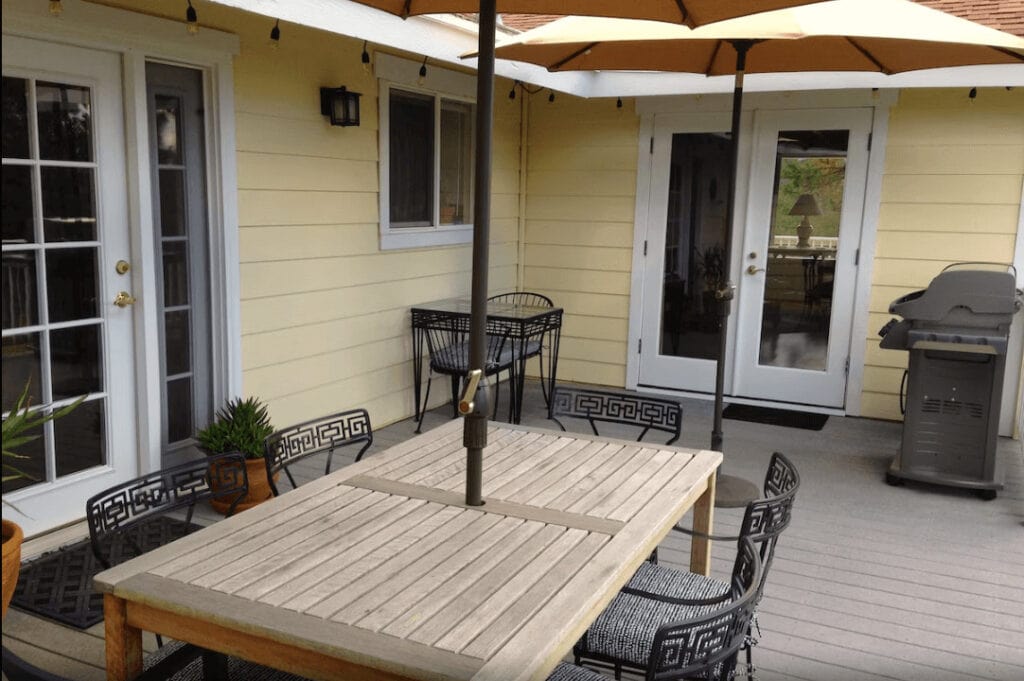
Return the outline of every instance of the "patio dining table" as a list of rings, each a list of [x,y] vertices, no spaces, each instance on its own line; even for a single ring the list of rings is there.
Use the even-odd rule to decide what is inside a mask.
[[[107,679],[117,681],[134,678],[141,670],[141,630],[146,630],[315,679],[446,679],[484,681],[542,681],[676,522],[692,508],[696,530],[711,531],[715,476],[722,454],[492,423],[484,456],[484,506],[468,507],[463,503],[465,461],[460,420],[451,422],[95,576],[95,586],[105,594]],[[694,541],[690,569],[707,575],[710,565],[710,543]]]

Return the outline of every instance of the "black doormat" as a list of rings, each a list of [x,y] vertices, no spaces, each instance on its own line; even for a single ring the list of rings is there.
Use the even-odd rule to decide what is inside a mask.
[[[103,620],[103,596],[92,588],[92,577],[104,569],[94,556],[89,540],[87,539],[46,554],[21,566],[16,590],[11,602],[11,606],[81,629],[86,629]],[[132,539],[143,552],[156,548],[199,528],[171,518],[160,517],[145,523],[132,531]],[[113,565],[134,557],[137,553],[120,534],[110,542],[109,554]]]
[[[738,404],[729,404],[723,411],[724,418],[795,428],[811,430],[821,430],[828,419],[828,415]]]

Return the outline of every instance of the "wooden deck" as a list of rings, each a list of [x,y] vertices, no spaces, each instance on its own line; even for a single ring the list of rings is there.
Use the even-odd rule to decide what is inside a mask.
[[[760,680],[797,679],[812,681],[949,680],[975,679],[1014,681],[1024,678],[1024,469],[1021,442],[1001,439],[999,449],[1007,489],[989,503],[966,491],[912,484],[897,488],[884,485],[883,475],[899,443],[900,425],[869,420],[832,417],[820,433],[726,420],[724,472],[760,481],[772,451],[784,451],[801,471],[802,483],[791,526],[781,539],[760,611],[762,635],[754,654]],[[3,645],[44,667],[80,681],[104,679],[102,624],[82,632],[12,610],[4,622]],[[684,446],[706,447],[710,431],[710,402],[684,401]],[[377,431],[371,454],[412,437],[414,425],[408,420]],[[550,428],[536,383],[524,400],[524,423]],[[664,541],[660,560],[686,567],[690,546],[681,534]],[[716,544],[713,554],[713,573],[727,575],[732,559],[730,547]],[[737,529],[740,510],[717,509],[715,529],[724,532]],[[449,407],[428,414],[424,429],[444,423],[451,413]],[[31,553],[71,539],[71,532],[26,547]],[[306,480],[323,473],[317,459],[304,469]],[[627,436],[626,431],[602,430],[602,434]],[[216,521],[213,513],[203,513],[203,520]]]

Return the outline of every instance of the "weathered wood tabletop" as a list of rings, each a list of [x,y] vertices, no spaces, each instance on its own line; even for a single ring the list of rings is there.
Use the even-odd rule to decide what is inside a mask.
[[[465,459],[461,420],[457,420],[98,575],[94,583],[105,595],[108,680],[132,679],[141,669],[141,630],[147,630],[316,679],[451,679],[505,681],[543,680],[633,572],[688,509],[695,508],[694,528],[710,531],[718,453],[627,442],[492,423],[483,468],[485,506],[464,506]],[[707,575],[711,550],[706,542],[694,542],[690,568]]]

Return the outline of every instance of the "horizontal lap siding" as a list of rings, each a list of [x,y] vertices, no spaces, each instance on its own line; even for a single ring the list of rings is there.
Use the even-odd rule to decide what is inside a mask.
[[[243,390],[268,400],[276,424],[290,423],[324,413],[357,406],[368,406],[374,425],[392,422],[412,414],[411,345],[408,308],[417,303],[469,293],[471,265],[470,246],[383,251],[379,250],[377,80],[360,68],[361,42],[293,25],[282,26],[281,47],[272,51],[267,47],[268,19],[225,10],[230,30],[240,34],[243,48],[235,63],[240,231]],[[492,216],[491,285],[495,290],[514,288],[517,264],[519,129],[518,107],[497,111]],[[341,83],[362,94],[360,127],[333,129],[319,112],[318,87]]]
[[[638,120],[630,105],[618,110],[612,100],[585,100],[560,95],[554,103],[539,95],[530,102],[526,215],[523,257],[524,289],[545,293],[566,310],[558,368],[559,379],[620,387],[624,386],[635,203]]]
[[[1012,262],[1019,216],[1024,165],[1024,92],[982,88],[972,102],[964,90],[902,90],[899,102],[891,111],[871,290],[862,405],[862,416],[900,419],[898,392],[908,353],[879,349],[877,331],[891,317],[887,308],[894,298],[925,287],[948,263],[967,261]],[[1014,390],[1015,382],[1011,376],[1007,386]]]

